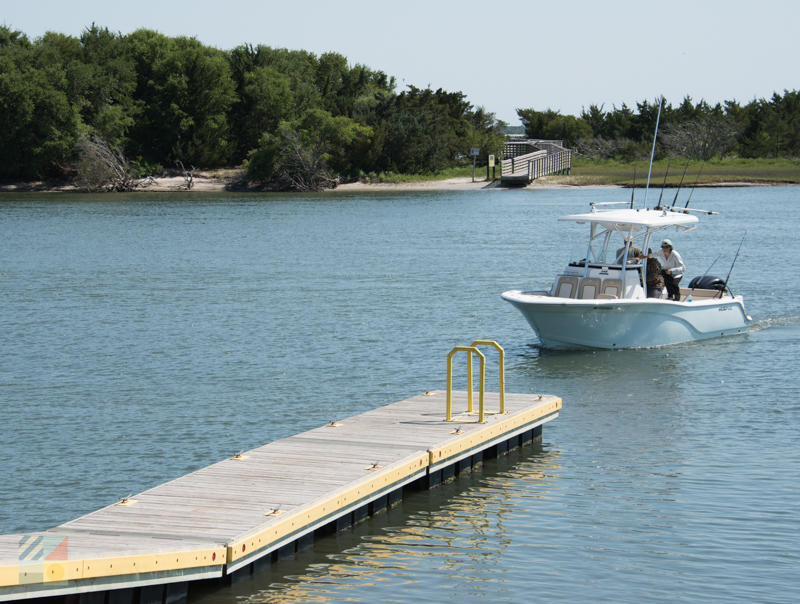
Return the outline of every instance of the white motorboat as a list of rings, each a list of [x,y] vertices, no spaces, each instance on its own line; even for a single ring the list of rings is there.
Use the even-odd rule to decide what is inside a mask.
[[[558,220],[590,225],[589,248],[581,246],[578,253],[573,252],[567,267],[556,277],[549,291],[507,291],[501,296],[519,310],[547,348],[596,348],[611,349],[662,346],[745,333],[752,320],[746,313],[742,297],[733,295],[721,279],[707,276],[692,281],[689,287],[681,288],[680,301],[646,297],[646,259],[634,259],[634,246],[647,252],[652,237],[654,249],[658,249],[660,241],[653,234],[673,228],[680,232],[695,229],[699,218],[692,213],[712,214],[708,211],[669,208],[643,209],[604,209],[592,204],[591,213],[563,216]]]

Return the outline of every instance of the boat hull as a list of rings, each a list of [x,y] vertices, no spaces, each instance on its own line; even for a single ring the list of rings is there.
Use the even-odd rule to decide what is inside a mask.
[[[751,322],[745,311],[742,298],[738,297],[690,302],[679,302],[652,299],[640,300],[578,300],[527,294],[518,290],[502,293],[503,298],[519,310],[547,348],[595,348],[610,349],[666,346],[688,342],[745,333]]]

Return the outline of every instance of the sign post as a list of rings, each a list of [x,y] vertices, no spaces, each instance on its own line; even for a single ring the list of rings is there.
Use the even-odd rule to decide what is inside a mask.
[[[473,170],[472,181],[474,184],[475,180],[475,177],[476,159],[480,152],[480,148],[470,148],[470,153],[473,157]]]
[[[495,157],[495,155],[489,155],[488,157],[487,170],[487,181],[490,180],[489,169],[490,168],[492,168],[492,181],[494,177]]]

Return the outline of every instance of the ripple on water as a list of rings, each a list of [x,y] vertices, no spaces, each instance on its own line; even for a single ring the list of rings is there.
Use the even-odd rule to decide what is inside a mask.
[[[559,418],[546,427],[543,444],[485,464],[481,471],[430,492],[410,494],[400,506],[351,530],[316,542],[313,550],[230,587],[196,594],[196,602],[461,601],[576,601],[788,602],[796,600],[800,523],[798,420],[800,394],[797,379],[800,303],[783,277],[800,269],[791,239],[773,237],[782,222],[797,223],[794,187],[702,191],[703,204],[722,212],[689,234],[672,236],[693,274],[702,274],[718,246],[732,260],[744,226],[736,215],[741,207],[764,209],[747,221],[748,236],[730,281],[756,322],[747,335],[677,347],[627,351],[551,351],[542,349],[520,315],[498,297],[504,289],[545,287],[583,232],[556,220],[559,215],[585,210],[587,201],[616,201],[618,190],[534,191],[307,196],[212,195],[168,196],[0,196],[1,309],[0,396],[4,402],[0,459],[5,471],[0,500],[0,529],[5,533],[42,530],[257,445],[444,385],[444,359],[451,347],[480,338],[495,338],[505,347],[507,391],[558,394],[565,402]],[[497,383],[491,351],[487,384]],[[456,384],[465,382],[465,367],[456,364]]]

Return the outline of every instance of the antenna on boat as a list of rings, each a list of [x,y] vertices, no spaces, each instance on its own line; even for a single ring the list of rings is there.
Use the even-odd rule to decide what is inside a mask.
[[[705,160],[704,160],[699,171],[695,182],[685,205],[684,208],[688,208],[689,203],[693,194],[694,190],[696,186],[705,163]]]
[[[720,292],[720,300],[724,292],[727,287],[729,279],[738,256],[743,243],[746,236],[746,231],[745,231],[735,256],[730,270],[727,276],[722,289]]]
[[[634,203],[635,184],[636,180],[636,169],[637,157],[637,153],[635,150],[634,155],[634,171],[632,191],[631,199],[630,204],[630,209],[633,209]]]
[[[661,209],[661,203],[668,174],[670,165],[671,163],[671,157],[669,157],[668,160],[668,164],[665,175],[658,203],[655,209]]]
[[[654,138],[652,149],[647,181],[645,193],[645,198],[644,202],[645,210],[647,207],[647,196],[649,188],[649,184],[651,175],[655,149],[657,138],[658,128],[660,120],[660,115],[663,104],[664,99],[663,94],[659,100],[659,108],[657,116],[657,120],[655,129]]]
[[[690,163],[691,162],[691,158],[688,159],[688,160],[681,179],[679,186],[672,204],[672,207],[674,207],[678,197],[680,191],[687,171]]]

